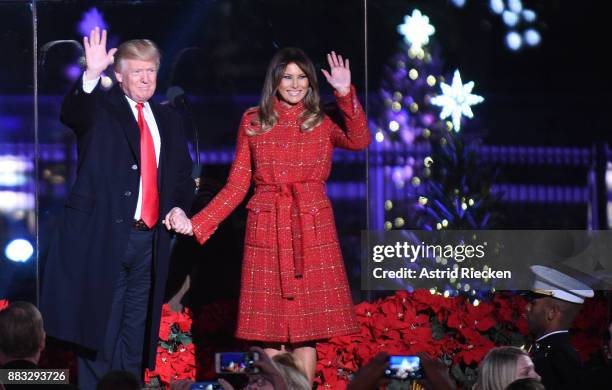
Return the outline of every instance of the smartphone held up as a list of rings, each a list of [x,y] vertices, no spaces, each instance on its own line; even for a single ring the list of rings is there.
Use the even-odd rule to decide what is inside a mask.
[[[387,368],[385,371],[385,377],[398,380],[408,380],[420,379],[424,378],[419,356],[401,355],[391,355],[389,358],[389,363]]]
[[[254,366],[254,363],[259,360],[259,354],[256,352],[221,352],[215,354],[215,371],[219,374],[250,374],[258,372],[258,368]]]

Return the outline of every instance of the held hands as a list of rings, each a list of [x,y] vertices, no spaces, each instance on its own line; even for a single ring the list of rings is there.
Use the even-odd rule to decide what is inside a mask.
[[[333,50],[327,57],[330,68],[329,72],[324,69],[321,69],[325,77],[331,86],[338,91],[341,96],[345,96],[350,92],[351,76],[348,59],[343,60],[342,56],[337,55]]]
[[[98,78],[101,74],[109,65],[113,63],[113,56],[117,50],[115,47],[106,52],[107,31],[103,29],[101,34],[100,32],[100,28],[96,26],[96,28],[90,32],[89,39],[87,36],[83,37],[83,42],[85,50],[86,68],[86,79],[91,80]]]
[[[193,231],[191,221],[186,215],[184,211],[178,207],[174,207],[174,208],[170,210],[162,222],[167,229],[171,231],[172,230],[178,233],[191,236],[193,235]]]

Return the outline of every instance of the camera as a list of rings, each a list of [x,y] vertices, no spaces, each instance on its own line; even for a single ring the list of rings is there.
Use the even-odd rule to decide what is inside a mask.
[[[223,352],[215,354],[215,369],[217,374],[246,374],[257,373],[259,370],[252,364],[259,360],[259,354],[256,352]]]
[[[384,374],[386,378],[402,380],[410,380],[423,378],[423,373],[419,357],[411,355],[391,355],[389,358],[389,362]]]
[[[197,382],[192,384],[190,388],[190,390],[218,390],[222,389],[222,387],[218,382],[214,381],[209,381],[205,382]]]

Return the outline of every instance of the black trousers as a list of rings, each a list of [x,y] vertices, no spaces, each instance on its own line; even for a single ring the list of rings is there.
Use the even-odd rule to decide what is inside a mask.
[[[140,231],[132,229],[129,239],[127,249],[121,261],[121,268],[114,286],[113,301],[103,347],[96,355],[94,361],[89,357],[78,356],[78,382],[81,390],[95,390],[98,380],[108,372],[114,370],[125,370],[134,373],[141,382],[143,378],[143,349],[149,300],[152,282],[152,260],[154,240],[154,231]]]

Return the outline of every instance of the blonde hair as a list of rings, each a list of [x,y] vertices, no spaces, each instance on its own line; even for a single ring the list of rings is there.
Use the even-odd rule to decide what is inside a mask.
[[[516,370],[519,357],[524,356],[528,356],[526,352],[517,347],[511,346],[503,346],[494,348],[489,351],[481,362],[478,368],[478,376],[477,381],[473,388],[476,390],[503,390],[516,379]]]
[[[133,39],[135,40],[130,40],[123,43],[119,46],[114,56],[114,67],[116,71],[121,71],[122,60],[126,59],[130,59],[146,61],[155,61],[158,68],[159,68],[161,58],[161,54],[157,46],[153,41],[146,39]]]
[[[276,367],[280,372],[286,383],[288,389],[295,390],[310,390],[311,388],[308,380],[292,354],[290,353],[279,353],[272,358],[273,362],[276,363]]]
[[[267,132],[278,122],[278,114],[274,109],[274,103],[280,82],[288,64],[293,63],[299,67],[305,74],[309,82],[309,87],[306,95],[303,100],[305,110],[300,117],[302,122],[300,127],[303,132],[311,131],[323,121],[324,115],[320,107],[320,98],[318,88],[318,84],[317,73],[311,60],[301,49],[293,47],[287,47],[278,51],[271,60],[267,70],[259,106],[258,107],[258,122],[251,122],[251,128],[246,131],[248,135],[262,134]]]

